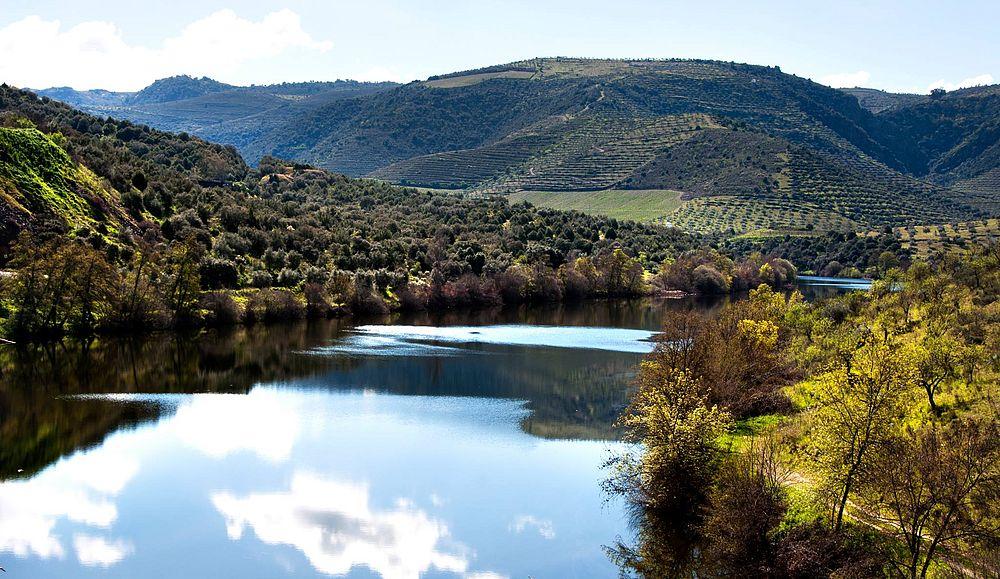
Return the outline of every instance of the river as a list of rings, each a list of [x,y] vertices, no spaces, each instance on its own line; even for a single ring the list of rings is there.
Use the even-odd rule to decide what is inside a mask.
[[[158,336],[136,340],[103,340],[84,348],[66,344],[24,352],[0,350],[0,561],[11,577],[416,577],[608,577],[617,574],[602,547],[631,536],[622,505],[606,502],[600,487],[604,463],[619,444],[612,423],[626,402],[627,386],[667,308],[715,307],[708,303],[644,300],[547,306],[439,316],[422,315],[211,331],[195,337]]]

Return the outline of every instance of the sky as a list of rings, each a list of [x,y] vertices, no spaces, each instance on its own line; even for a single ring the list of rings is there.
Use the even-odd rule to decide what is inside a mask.
[[[918,92],[1000,82],[1000,3],[996,0],[886,0],[818,2],[807,0],[615,0],[173,0],[154,2],[131,0],[0,0],[0,81],[26,88],[69,86],[78,89],[138,90],[159,78],[180,74],[203,76],[238,85],[338,79],[411,81],[434,75],[542,56],[637,58],[702,58],[781,66],[782,70],[834,86],[865,86],[900,92]]]

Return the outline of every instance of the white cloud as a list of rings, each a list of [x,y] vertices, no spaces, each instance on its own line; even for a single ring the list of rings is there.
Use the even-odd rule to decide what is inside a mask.
[[[963,88],[994,84],[994,77],[990,74],[983,74],[965,79],[956,82],[947,82],[943,78],[927,86],[926,93],[934,89],[941,88],[947,91],[951,91]]]
[[[74,545],[79,561],[82,565],[89,566],[109,567],[119,562],[133,552],[134,548],[128,543],[120,540],[112,542],[104,538],[77,533],[74,537]]]
[[[819,78],[818,82],[825,85],[835,88],[850,88],[867,86],[871,78],[871,74],[866,71],[856,71],[858,72],[840,73],[827,75]]]
[[[549,540],[554,539],[556,535],[553,524],[550,520],[540,519],[532,515],[519,515],[512,521],[508,527],[509,531],[520,534],[529,529],[534,529],[543,538]]]
[[[364,485],[326,480],[308,473],[295,473],[288,492],[256,493],[238,497],[226,491],[212,494],[212,502],[226,520],[227,533],[232,540],[239,540],[247,528],[251,529],[263,543],[270,545],[290,545],[302,552],[318,572],[330,575],[344,575],[357,566],[366,567],[384,579],[416,579],[432,569],[462,575],[468,575],[468,560],[464,554],[443,552],[440,547],[450,536],[443,522],[431,518],[408,501],[399,500],[392,510],[375,511],[371,508],[368,488]]]
[[[245,66],[275,58],[291,51],[326,52],[332,48],[332,42],[315,39],[302,28],[300,16],[288,9],[274,12],[255,22],[239,17],[233,10],[225,9],[189,24],[176,36],[165,40],[158,48],[126,44],[120,29],[113,22],[97,21],[84,22],[67,29],[57,20],[46,20],[38,16],[30,16],[0,28],[0,81],[24,87],[37,88],[66,85],[79,89],[102,88],[114,90],[137,90],[160,78],[180,74],[225,78]]]

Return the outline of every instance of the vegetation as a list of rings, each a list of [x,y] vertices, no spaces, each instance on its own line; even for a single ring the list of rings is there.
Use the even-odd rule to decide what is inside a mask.
[[[664,263],[657,275],[652,279],[652,285],[660,292],[680,291],[688,294],[717,295],[733,292],[744,292],[763,284],[773,288],[785,288],[794,283],[798,270],[789,262],[781,258],[766,258],[760,254],[752,254],[738,263],[715,250],[698,249],[683,253],[675,259]]]
[[[649,576],[875,577],[994,576],[1000,543],[1000,291],[1000,250],[995,246],[977,246],[964,255],[945,255],[932,264],[917,261],[905,272],[894,268],[866,294],[854,293],[811,304],[794,295],[787,300],[763,287],[712,315],[675,314],[666,318],[660,345],[642,364],[631,403],[620,421],[630,439],[644,444],[612,460],[608,491],[625,497],[636,513],[639,543],[609,549],[626,574]]]
[[[795,236],[790,235],[758,238],[744,237],[729,240],[722,246],[730,253],[736,256],[744,256],[756,253],[781,256],[795,264],[801,272],[833,277],[880,277],[891,268],[909,264],[913,257],[911,251],[898,236],[891,233],[882,233],[863,235],[852,233],[829,232],[823,235]]]
[[[632,296],[647,292],[646,275],[669,258],[692,247],[698,240],[668,228],[536,208],[495,197],[480,199],[394,187],[377,182],[353,180],[308,167],[265,158],[254,172],[248,169],[233,150],[181,135],[170,135],[121,121],[98,119],[6,86],[0,93],[0,108],[5,124],[38,128],[0,128],[7,139],[2,168],[11,200],[7,244],[21,231],[29,231],[6,249],[4,261],[18,272],[3,283],[8,330],[20,338],[196,324],[221,324],[394,309],[444,308],[598,296]],[[94,193],[81,195],[79,183],[92,186]]]
[[[987,244],[993,240],[1000,239],[1000,219],[987,219],[989,220],[933,225],[918,225],[897,228],[896,233],[900,240],[903,248],[908,249],[918,257],[926,260],[943,252],[960,251],[975,244]]]

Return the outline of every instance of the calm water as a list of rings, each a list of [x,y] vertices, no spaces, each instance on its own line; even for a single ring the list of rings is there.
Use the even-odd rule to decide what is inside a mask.
[[[608,577],[616,574],[602,547],[630,534],[621,505],[604,503],[601,466],[618,444],[612,424],[625,403],[628,383],[666,308],[711,308],[718,304],[646,301],[512,309],[486,312],[239,329],[180,339],[172,337],[103,341],[84,349],[63,345],[26,353],[0,348],[0,563],[11,577],[385,577]]]
[[[629,533],[620,505],[604,505],[601,464],[616,445],[611,424],[624,403],[626,386],[662,314],[663,303],[639,302],[513,310],[438,318],[393,318],[354,326],[341,322],[235,330],[183,340],[165,338],[97,343],[87,351],[62,346],[25,355],[0,351],[0,563],[11,577],[303,577],[341,575],[356,577],[606,577],[616,574],[601,547]]]

